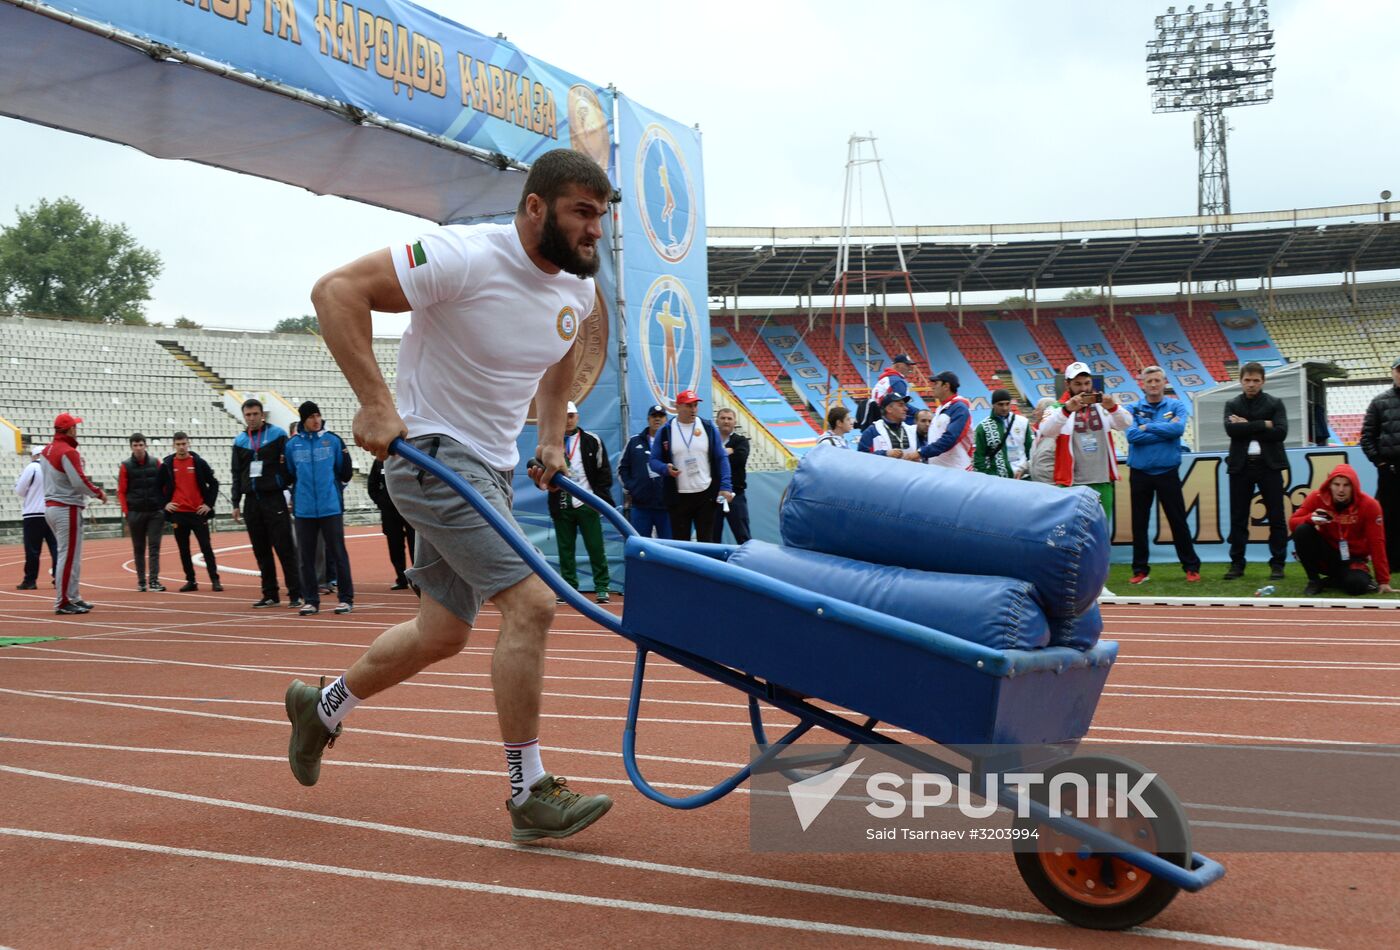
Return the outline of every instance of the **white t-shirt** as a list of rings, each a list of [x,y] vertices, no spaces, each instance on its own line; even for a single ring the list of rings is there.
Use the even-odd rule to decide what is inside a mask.
[[[562,272],[550,276],[539,269],[526,254],[513,223],[442,227],[390,249],[399,282],[413,311],[400,346],[396,394],[398,410],[413,437],[441,433],[461,443],[494,470],[512,470],[520,460],[516,442],[543,373],[568,353],[583,321],[591,315],[595,301],[594,281]]]
[[[687,494],[702,492],[709,488],[712,478],[708,433],[698,418],[689,424],[683,424],[678,419],[672,420],[671,447],[671,464],[678,468],[677,487],[678,493]]]
[[[591,492],[592,487],[587,477],[585,468],[583,464],[583,449],[581,440],[582,430],[577,430],[573,436],[565,436],[565,449],[566,459],[569,470],[569,477],[585,490]],[[584,503],[571,495],[567,495],[570,507],[581,507]]]

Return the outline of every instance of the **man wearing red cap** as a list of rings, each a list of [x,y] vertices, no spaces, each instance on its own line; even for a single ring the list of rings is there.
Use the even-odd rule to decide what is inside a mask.
[[[730,466],[720,433],[710,421],[697,418],[697,409],[701,398],[694,390],[685,390],[676,395],[676,419],[659,430],[653,442],[650,465],[653,470],[667,478],[665,492],[673,539],[689,541],[693,527],[696,541],[713,542],[720,497],[726,503],[733,498]]]
[[[86,475],[77,449],[76,430],[82,419],[65,412],[55,417],[53,441],[42,452],[47,521],[56,539],[57,553],[55,614],[86,614],[93,606],[80,598],[80,561],[83,533],[82,513],[89,497],[96,497],[101,503],[106,501],[105,492],[90,481]]]

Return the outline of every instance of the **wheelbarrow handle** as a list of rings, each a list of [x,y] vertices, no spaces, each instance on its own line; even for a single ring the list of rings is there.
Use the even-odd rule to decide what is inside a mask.
[[[461,496],[506,542],[555,594],[588,618],[614,632],[622,633],[619,618],[591,603],[564,581],[539,552],[512,523],[486,501],[480,493],[457,473],[400,438],[396,438],[389,446],[390,452],[444,482]],[[593,505],[604,505],[602,501],[584,491],[584,501]]]
[[[590,492],[568,477],[562,472],[556,472],[550,481],[551,485],[583,502],[608,520],[624,539],[639,533],[621,514],[614,506]],[[533,475],[533,470],[542,466],[538,460],[531,458],[527,464],[527,471]]]

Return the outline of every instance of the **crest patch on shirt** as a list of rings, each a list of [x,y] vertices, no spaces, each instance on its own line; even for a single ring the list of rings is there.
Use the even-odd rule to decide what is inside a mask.
[[[578,328],[578,317],[572,307],[564,306],[557,316],[556,326],[559,337],[565,341],[571,341],[576,335]]]

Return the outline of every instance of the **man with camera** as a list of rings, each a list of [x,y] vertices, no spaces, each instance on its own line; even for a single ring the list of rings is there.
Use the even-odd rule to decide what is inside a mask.
[[[1065,369],[1066,391],[1058,408],[1053,407],[1046,412],[1039,429],[1039,437],[1055,439],[1054,483],[1063,486],[1085,486],[1094,489],[1099,496],[1107,517],[1111,519],[1114,502],[1114,483],[1118,478],[1116,453],[1111,437],[1111,430],[1127,431],[1132,425],[1132,415],[1110,395],[1096,390],[1094,379],[1087,363],[1075,361]]]
[[[1377,592],[1392,593],[1384,521],[1378,501],[1361,491],[1356,473],[1349,465],[1339,464],[1330,474],[1327,483],[1309,494],[1288,521],[1297,556],[1309,579],[1303,596],[1313,596],[1323,593],[1331,585],[1352,596]],[[1367,570],[1367,560],[1374,563],[1375,577]]]

